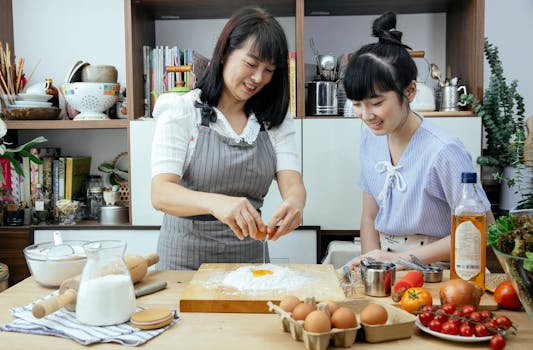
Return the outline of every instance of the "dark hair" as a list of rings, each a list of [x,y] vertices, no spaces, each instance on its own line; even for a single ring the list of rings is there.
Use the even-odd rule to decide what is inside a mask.
[[[398,94],[400,101],[403,101],[405,88],[414,80],[416,80],[418,74],[416,65],[406,49],[411,49],[401,42],[402,33],[396,29],[396,14],[389,12],[374,20],[372,28],[372,35],[379,38],[379,42],[366,45],[361,48],[353,55],[348,64],[344,79],[344,86],[347,98],[358,101],[377,96],[378,91],[385,92],[394,91]]]
[[[288,46],[285,34],[281,26],[273,16],[261,8],[251,8],[247,7],[239,10],[233,14],[223,29],[217,41],[210,64],[197,85],[202,91],[200,99],[212,106],[216,106],[222,93],[224,83],[223,78],[223,67],[222,60],[235,50],[241,48],[246,40],[252,36],[256,38],[251,50],[257,50],[259,59],[277,65],[271,81],[245,103],[245,111],[247,115],[252,112],[256,115],[259,121],[264,122],[270,128],[280,125],[286,116],[289,104],[288,57]]]

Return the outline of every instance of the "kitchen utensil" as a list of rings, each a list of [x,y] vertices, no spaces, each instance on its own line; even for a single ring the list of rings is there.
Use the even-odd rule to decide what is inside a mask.
[[[68,245],[74,252],[69,251],[64,255],[60,254],[66,250],[65,246],[59,247],[52,241],[27,246],[23,251],[27,264],[32,276],[37,283],[46,287],[59,287],[63,281],[80,274],[85,264],[87,259],[84,251],[82,245],[88,243],[88,241],[71,240],[65,240],[62,245]],[[53,253],[49,254],[50,250]]]
[[[319,53],[314,42],[314,40],[315,39],[311,38],[309,40],[312,51],[313,51],[315,62],[321,76],[321,66],[319,57]]]
[[[437,64],[431,63],[430,66],[430,74],[432,78],[438,81],[440,87],[442,87],[444,86],[444,82],[442,80],[442,73]]]
[[[298,287],[288,287],[281,282],[279,289],[257,290],[247,291],[229,287],[222,284],[223,277],[240,267],[260,264],[248,264],[210,263],[201,265],[179,298],[180,302],[179,308],[181,312],[236,313],[269,313],[267,301],[271,301],[277,304],[288,294],[292,294],[303,300],[310,295],[314,296],[317,301],[335,300],[345,300],[344,292],[338,283],[338,279],[332,264],[275,264],[290,269],[299,275],[306,278],[306,283]]]
[[[425,51],[413,51],[409,54],[414,58],[420,58],[426,63],[427,67],[427,73],[423,73],[422,77],[417,77],[417,81],[416,94],[414,100],[410,104],[411,109],[418,111],[435,111],[435,96],[434,92],[432,88],[428,86],[427,82],[431,73],[431,65],[425,57]],[[421,68],[420,70],[422,73],[423,71]]]
[[[165,289],[167,285],[167,281],[159,281],[142,287],[137,289],[135,289],[135,294],[136,298],[137,298],[154,293],[160,290]]]
[[[110,119],[107,115],[101,112],[105,111],[115,104],[118,98],[119,92],[119,84],[107,83],[76,82],[78,83],[70,83],[62,85],[62,92],[65,99],[74,109],[81,113],[74,117],[74,120],[101,120]]]
[[[361,266],[361,278],[363,282],[365,293],[370,296],[378,296],[376,297],[389,296],[391,293],[391,288],[395,281],[396,270],[396,266],[394,263],[375,261],[368,261],[367,259],[363,258]]]
[[[48,250],[46,255],[48,259],[61,259],[66,256],[73,255],[75,252],[71,245],[63,243],[62,235],[61,235],[60,231],[54,231],[53,234],[54,245]]]
[[[451,85],[447,85],[442,88],[440,108],[441,111],[457,111],[459,106],[464,106],[467,104],[458,101],[459,93],[467,94],[466,86],[462,85],[461,86]]]
[[[416,257],[415,255],[411,254],[410,256],[411,262],[420,268],[424,275],[424,281],[427,282],[438,282],[442,281],[443,273],[443,269],[439,267],[424,264],[421,260]]]
[[[106,65],[95,65],[97,66],[89,65],[84,65],[82,69],[81,81],[84,82],[117,83],[117,77],[118,73],[116,68],[114,66]]]
[[[64,280],[61,284],[59,290],[59,295],[55,297],[49,298],[41,302],[34,305],[32,309],[32,314],[37,318],[41,318],[54,312],[63,307],[70,311],[75,311],[76,309],[77,293],[79,288],[81,275]],[[140,281],[146,276],[149,266],[156,264],[159,260],[159,256],[156,254],[151,254],[145,257],[137,255],[129,255],[125,256],[125,262],[131,276],[132,282],[136,283]]]
[[[337,115],[338,111],[337,100],[337,82],[331,81],[315,81],[308,83],[308,104],[307,113],[311,115]]]

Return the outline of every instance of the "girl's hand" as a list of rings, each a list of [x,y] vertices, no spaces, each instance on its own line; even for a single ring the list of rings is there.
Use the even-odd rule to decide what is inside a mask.
[[[302,209],[293,204],[289,201],[284,201],[275,211],[273,215],[268,224],[267,232],[271,240],[275,241],[280,238],[280,237],[289,233],[295,229],[301,224],[302,220]]]
[[[259,230],[264,230],[265,226],[258,212],[251,204],[247,198],[243,197],[218,196],[212,203],[211,213],[221,222],[228,225],[239,239],[242,240],[249,236],[255,238]]]
[[[398,253],[383,251],[379,249],[375,249],[365,254],[358,257],[357,257],[351,261],[351,266],[352,268],[360,266],[361,262],[361,260],[365,257],[377,260],[377,261],[386,262],[390,262],[394,263],[400,256]]]

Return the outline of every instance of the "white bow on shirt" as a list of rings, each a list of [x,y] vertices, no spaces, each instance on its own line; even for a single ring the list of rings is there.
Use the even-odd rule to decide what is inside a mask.
[[[385,206],[389,187],[392,188],[396,187],[400,192],[404,192],[406,189],[406,184],[405,180],[403,176],[399,171],[403,166],[402,165],[394,166],[388,161],[380,161],[375,164],[375,169],[379,174],[387,172],[384,185],[377,198],[377,199],[381,201],[384,208]]]

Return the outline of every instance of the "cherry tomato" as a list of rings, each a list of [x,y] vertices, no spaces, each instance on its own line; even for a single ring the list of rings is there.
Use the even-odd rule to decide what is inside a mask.
[[[420,311],[423,312],[432,312],[434,308],[432,305],[425,305],[425,307],[424,305]]]
[[[469,316],[472,312],[476,311],[476,308],[472,305],[466,305],[462,307],[461,312],[461,316],[464,317],[469,317]]]
[[[472,326],[471,326],[467,323],[463,323],[459,328],[459,334],[462,336],[470,337],[471,336],[474,334],[474,330]]]
[[[440,322],[442,324],[448,321],[449,317],[450,316],[446,315],[444,311],[440,308],[436,310],[435,316],[434,318]]]
[[[446,304],[441,307],[441,309],[447,314],[452,314],[456,311],[456,307],[454,305],[450,304]]]
[[[424,312],[419,315],[419,319],[422,324],[427,327],[430,321],[433,320],[434,317],[432,313],[427,311],[425,312]]]
[[[492,316],[491,312],[487,310],[484,310],[479,312],[481,319],[481,321],[487,320],[492,318]]]
[[[495,350],[501,350],[505,348],[506,342],[504,337],[498,334],[493,336],[492,337],[489,343],[492,349]]]
[[[471,313],[470,312],[470,316],[469,319],[474,322],[481,322],[481,316],[479,312],[475,311]]]
[[[476,324],[474,327],[474,332],[477,337],[482,337],[491,335],[489,330],[488,330],[484,324]]]
[[[495,334],[497,329],[497,325],[495,321],[492,319],[488,320],[487,320],[483,323],[487,329],[490,333],[491,334]]]
[[[437,332],[441,332],[441,328],[442,326],[440,322],[434,319],[429,322],[428,327],[430,329]]]
[[[497,326],[500,329],[506,330],[510,328],[512,324],[511,320],[506,316],[502,315],[499,315],[494,319]]]
[[[432,297],[429,291],[422,288],[414,287],[416,288],[410,288],[405,291],[402,296],[400,301],[402,309],[406,311],[411,313],[415,313],[423,307],[428,305],[432,305]]]
[[[448,321],[441,325],[441,332],[445,334],[454,335],[460,334],[459,333],[459,328],[457,324],[455,322],[451,321]]]
[[[507,280],[500,283],[496,288],[494,292],[494,298],[497,303],[502,307],[508,309],[516,309],[521,307],[522,305],[514,288],[513,287],[511,282]]]

